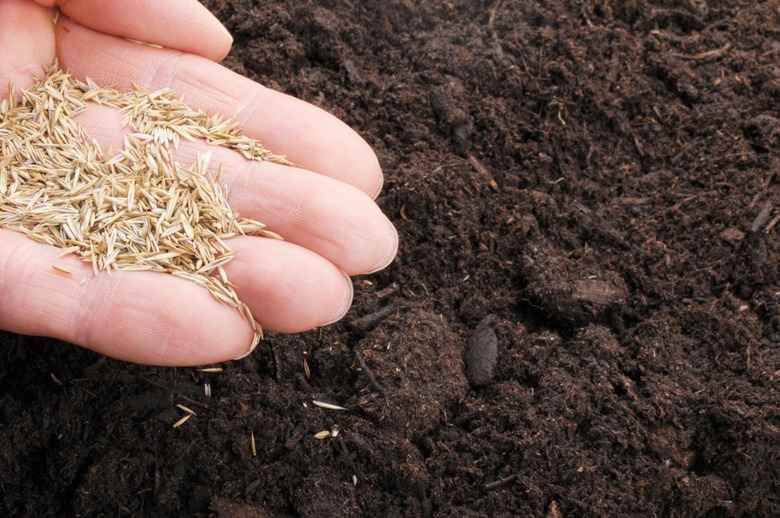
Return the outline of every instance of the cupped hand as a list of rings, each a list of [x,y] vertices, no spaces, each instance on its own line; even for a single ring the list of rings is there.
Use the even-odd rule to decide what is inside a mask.
[[[228,53],[232,39],[218,21],[195,0],[126,0],[118,3],[99,0],[0,0],[0,95],[5,96],[8,79],[19,89],[27,86],[57,59],[63,69],[80,79],[92,78],[96,83],[126,87],[134,83],[151,90],[172,87],[191,107],[236,120],[243,131],[277,154],[285,155],[296,167],[266,162],[250,162],[226,149],[199,144],[182,145],[177,160],[191,164],[198,153],[211,149],[214,163],[226,164],[221,182],[229,188],[231,205],[243,216],[262,221],[286,241],[255,237],[234,237],[228,244],[238,254],[225,268],[238,293],[266,331],[301,332],[340,319],[351,305],[352,285],[349,276],[376,271],[390,264],[397,250],[397,233],[373,201],[382,186],[382,174],[374,152],[357,134],[339,120],[312,105],[263,87],[215,63]],[[190,282],[163,273],[128,271],[94,274],[90,265],[73,256],[59,257],[60,250],[9,230],[0,229],[0,328],[19,333],[56,337],[128,361],[161,365],[198,365],[243,356],[252,338],[252,329],[236,310],[216,301],[206,290]],[[88,134],[107,145],[122,143],[119,115],[108,108],[95,106],[79,117]],[[51,267],[55,264],[66,266],[75,275],[64,275]],[[53,22],[55,4],[62,11],[57,22]],[[137,40],[163,47],[157,48],[128,40]]]

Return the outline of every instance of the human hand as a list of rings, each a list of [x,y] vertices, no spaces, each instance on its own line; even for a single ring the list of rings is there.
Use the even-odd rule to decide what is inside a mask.
[[[225,163],[222,181],[229,188],[231,205],[243,216],[262,221],[286,241],[237,236],[227,243],[238,254],[225,268],[238,293],[265,329],[282,332],[301,332],[341,318],[351,304],[352,288],[348,275],[367,273],[386,267],[395,255],[398,235],[372,199],[381,189],[382,173],[373,151],[357,134],[335,118],[309,104],[265,88],[214,63],[227,54],[232,40],[217,21],[197,1],[146,0],[106,1],[0,0],[0,95],[5,96],[8,78],[19,88],[25,87],[58,57],[61,67],[80,79],[92,78],[96,83],[124,87],[135,84],[154,90],[170,86],[192,107],[235,120],[246,134],[299,166],[289,167],[267,162],[250,162],[227,149],[183,144],[177,160],[190,165],[199,151],[212,150],[214,164]],[[110,356],[136,362],[164,365],[197,365],[232,359],[245,353],[253,335],[250,326],[234,308],[217,302],[206,290],[190,282],[163,273],[128,271],[94,274],[90,265],[73,256],[59,257],[60,250],[9,230],[0,229],[0,328],[20,333],[51,336],[84,346]],[[122,142],[119,115],[109,108],[92,106],[79,119],[91,137],[115,146]],[[53,264],[65,265],[75,274],[70,277],[52,269]],[[53,4],[61,4],[62,16],[53,24]],[[127,38],[160,45],[163,50],[131,42]]]

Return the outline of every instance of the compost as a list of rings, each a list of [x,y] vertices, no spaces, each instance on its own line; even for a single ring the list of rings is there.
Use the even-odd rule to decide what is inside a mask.
[[[269,334],[250,358],[206,368],[156,368],[123,363],[53,340],[0,333],[0,514],[11,516],[638,516],[779,516],[780,503],[780,6],[776,1],[564,0],[300,2],[296,1],[206,0],[236,39],[225,65],[264,84],[321,106],[357,129],[376,149],[387,178],[378,202],[400,229],[400,256],[387,270],[355,279],[355,304],[343,322],[300,335]]]

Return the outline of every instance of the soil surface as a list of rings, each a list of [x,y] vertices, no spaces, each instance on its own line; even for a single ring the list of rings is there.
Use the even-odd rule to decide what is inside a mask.
[[[0,334],[0,516],[780,516],[780,4],[776,1],[610,0],[386,1],[206,1],[236,37],[226,65],[245,75],[325,108],[354,126],[376,149],[387,176],[379,202],[401,231],[400,257],[384,272],[355,279],[356,304],[343,322],[301,336],[270,335],[251,358],[225,364],[221,373],[130,365],[52,340]],[[180,403],[198,413],[176,430],[171,426],[184,415]],[[313,399],[347,407],[347,412],[316,407]]]

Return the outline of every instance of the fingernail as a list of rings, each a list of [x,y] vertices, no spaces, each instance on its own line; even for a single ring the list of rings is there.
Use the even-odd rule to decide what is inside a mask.
[[[390,245],[386,254],[375,269],[368,272],[371,273],[384,269],[393,261],[397,254],[399,243],[399,238],[397,230],[390,220],[388,218],[387,223],[390,235]]]
[[[219,26],[224,34],[228,37],[231,43],[232,44],[234,40],[230,32],[229,31],[224,25],[220,23]]]
[[[382,190],[384,185],[384,176],[380,176],[380,180],[378,185],[375,191],[371,196],[372,199],[376,200],[377,196],[378,197]]]
[[[342,272],[346,282],[345,298],[336,315],[333,319],[322,325],[326,326],[334,323],[340,320],[344,317],[351,307],[354,293],[354,289],[353,287],[352,280],[347,274]]]

